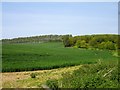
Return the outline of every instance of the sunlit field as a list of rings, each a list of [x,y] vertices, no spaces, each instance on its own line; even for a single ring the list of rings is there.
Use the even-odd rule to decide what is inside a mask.
[[[52,69],[61,67],[65,67],[77,65],[86,64],[90,64],[95,63],[100,60],[103,61],[117,60],[117,57],[113,56],[111,52],[112,51],[104,50],[93,50],[85,49],[70,47],[66,48],[64,47],[62,42],[49,42],[47,43],[32,43],[26,44],[28,43],[20,44],[3,44],[2,49],[2,71],[5,72],[13,72],[24,71],[41,70]]]

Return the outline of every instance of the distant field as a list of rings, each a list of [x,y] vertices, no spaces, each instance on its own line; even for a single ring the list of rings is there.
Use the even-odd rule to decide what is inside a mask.
[[[48,43],[37,43],[19,44],[3,44],[2,47],[2,71],[5,72],[11,72],[24,71],[39,70],[52,69],[62,67],[77,65],[84,64],[88,64],[97,62],[99,60],[107,61],[110,60],[118,60],[118,58],[113,56],[110,51],[105,50],[99,51],[101,50],[90,50],[74,48],[65,48],[62,43],[63,42],[50,42]]]

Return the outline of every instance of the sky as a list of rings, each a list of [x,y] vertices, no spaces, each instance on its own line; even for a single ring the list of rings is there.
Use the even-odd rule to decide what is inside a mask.
[[[40,35],[59,34],[57,35],[72,34],[73,36],[78,35],[82,35],[101,34],[117,34],[118,32],[118,3],[116,2],[3,2],[2,5],[2,38],[9,38],[26,37]]]

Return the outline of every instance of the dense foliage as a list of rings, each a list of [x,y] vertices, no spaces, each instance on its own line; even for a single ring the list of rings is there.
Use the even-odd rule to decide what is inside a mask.
[[[60,88],[118,88],[118,86],[119,82],[118,84],[119,79],[118,74],[118,66],[117,61],[106,62],[104,61],[102,62],[100,61],[96,64],[88,64],[84,65],[80,68],[79,69],[74,71],[71,75],[71,73],[66,73],[62,74],[62,78],[58,80],[57,79],[53,79],[46,81],[46,84],[51,88],[57,89]]]
[[[38,43],[45,42],[61,42],[63,41],[64,46],[67,47],[72,47],[83,48],[87,48],[94,49],[92,48],[102,49],[117,50],[119,48],[120,48],[119,46],[120,42],[118,41],[120,37],[117,37],[120,35],[112,34],[102,34],[98,35],[90,35],[76,36],[72,37],[72,35],[44,35],[40,36],[24,37],[19,38],[7,39],[2,39],[2,43],[36,43],[40,42]]]
[[[72,37],[71,35],[67,35],[63,36],[63,42],[65,47],[71,47],[75,46],[79,48],[93,48],[104,49],[113,50],[117,50],[118,48],[119,43],[118,45],[119,41],[118,43],[118,35],[116,35],[110,34],[112,35],[108,34],[104,34],[102,35],[91,35],[77,36]]]
[[[100,50],[102,51],[96,50],[89,50],[74,48],[65,48],[62,43],[63,42],[50,42],[46,43],[31,43],[13,44],[3,44],[2,47],[2,71],[5,72],[12,72],[34,70],[46,69],[50,69],[62,67],[76,65],[88,63],[94,63],[99,60],[97,59],[106,60],[117,60],[117,57],[113,56],[112,53],[106,50]]]

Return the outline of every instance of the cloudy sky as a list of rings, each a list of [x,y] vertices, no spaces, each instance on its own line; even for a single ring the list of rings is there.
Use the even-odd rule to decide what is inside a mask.
[[[11,38],[22,37],[39,35],[58,34],[67,34],[78,35],[97,34],[117,34],[118,32],[118,3],[116,2],[70,2],[5,2],[3,3],[2,4],[2,16],[3,14],[2,23],[2,28],[3,26],[2,34],[2,38]]]

